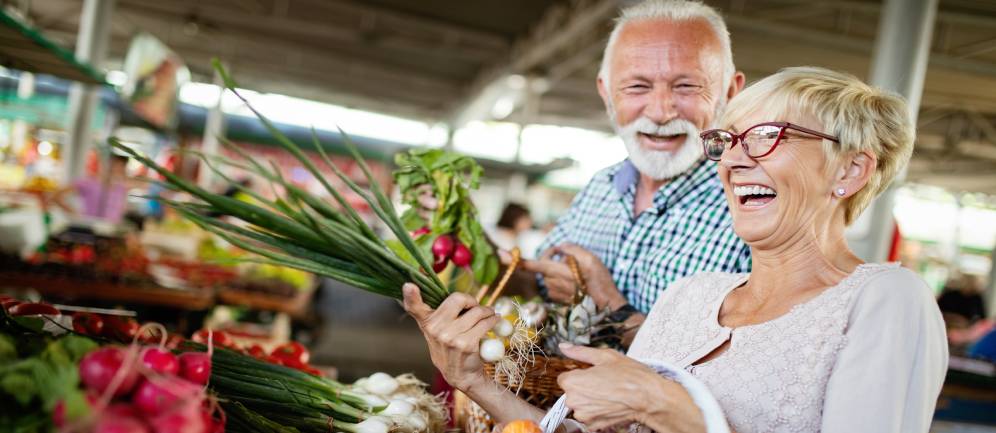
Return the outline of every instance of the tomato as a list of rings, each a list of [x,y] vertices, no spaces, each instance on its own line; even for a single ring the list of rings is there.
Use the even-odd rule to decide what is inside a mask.
[[[211,339],[212,339],[212,345],[229,348],[235,348],[234,342],[231,339],[228,334],[222,331],[213,331]],[[192,338],[193,341],[204,344],[208,344],[208,338],[209,330],[203,329],[194,334]]]
[[[104,319],[105,324],[103,332],[103,336],[123,342],[129,342],[133,341],[138,332],[140,326],[136,320],[132,318],[111,315],[107,315]]]
[[[305,365],[309,362],[310,356],[310,352],[300,343],[292,341],[276,347],[271,354],[271,355],[282,359],[293,360],[296,364]]]
[[[264,359],[267,355],[265,351],[261,346],[257,345],[252,345],[248,350],[249,355],[259,359]]]
[[[104,326],[104,321],[100,315],[92,313],[78,312],[73,314],[72,318],[73,328],[77,333],[93,336],[99,336],[103,334]]]

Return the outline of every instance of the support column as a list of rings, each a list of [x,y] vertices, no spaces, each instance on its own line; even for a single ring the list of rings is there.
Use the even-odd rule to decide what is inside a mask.
[[[72,83],[68,98],[68,142],[64,144],[63,155],[63,181],[68,184],[78,178],[83,170],[86,153],[92,144],[90,125],[93,113],[99,100],[99,86]],[[83,5],[75,52],[75,56],[78,61],[89,64],[99,70],[105,60],[109,40],[114,0],[86,0]]]
[[[222,110],[222,102],[225,91],[224,81],[219,72],[214,70],[213,84],[219,88],[218,98],[214,106],[209,110],[207,114],[201,146],[201,152],[209,158],[217,155],[219,146],[219,137],[223,137],[225,133],[224,113]],[[215,177],[215,175],[213,171],[202,163],[198,171],[198,185],[209,190]],[[224,65],[225,69],[231,72],[227,65]]]
[[[916,124],[930,50],[930,46],[937,10],[938,0],[885,0],[881,13],[870,75],[870,84],[901,94],[908,101],[912,122]],[[869,262],[884,261],[887,257],[891,239],[894,233],[893,210],[895,199],[895,187],[891,187],[878,197],[864,213],[863,218],[867,218],[866,224],[855,224],[857,233],[849,232],[849,244],[858,256]],[[893,185],[899,184],[906,175],[903,169]]]

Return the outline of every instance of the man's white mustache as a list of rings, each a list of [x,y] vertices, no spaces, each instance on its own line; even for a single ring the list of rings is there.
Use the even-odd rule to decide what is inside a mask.
[[[664,124],[659,124],[645,117],[642,116],[629,124],[621,128],[620,135],[641,133],[649,135],[664,136],[684,135],[693,136],[698,134],[698,129],[695,125],[688,121],[683,119],[673,119]]]

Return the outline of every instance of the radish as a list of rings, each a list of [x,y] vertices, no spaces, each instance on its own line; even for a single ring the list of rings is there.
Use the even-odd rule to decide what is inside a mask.
[[[175,375],[179,372],[180,365],[177,357],[168,350],[156,347],[148,347],[142,351],[141,360],[142,364],[147,368],[156,372],[166,374]]]
[[[125,362],[126,354],[125,350],[117,347],[104,347],[88,353],[80,362],[79,370],[80,378],[84,384],[100,393],[104,393]],[[138,379],[137,371],[130,369],[125,374],[124,378],[114,391],[113,396],[122,396],[128,394],[134,386]]]
[[[441,257],[434,260],[432,268],[434,272],[439,273],[446,269],[447,265],[448,265],[449,261],[446,257]]]
[[[185,404],[190,398],[198,393],[199,387],[191,382],[172,376],[164,376],[154,381],[145,379],[139,386],[132,397],[133,404],[143,413],[147,415],[158,415],[168,411],[172,412],[178,404]]]
[[[442,258],[449,259],[453,252],[455,247],[453,237],[449,235],[440,235],[432,244],[431,248],[434,258],[437,262]]]
[[[452,255],[451,260],[455,266],[464,268],[469,267],[473,259],[473,254],[466,245],[461,242],[457,241]]]
[[[431,231],[428,226],[424,226],[411,232],[411,237],[414,238],[418,238],[422,236],[430,233]]]
[[[99,419],[92,430],[93,433],[148,433],[149,429],[137,418],[128,416],[121,416],[106,414]]]
[[[180,369],[180,376],[188,380],[197,384],[203,385],[207,384],[211,374],[211,356],[204,352],[186,352],[179,355]]]
[[[153,432],[158,433],[205,433],[208,427],[202,414],[200,406],[194,402],[190,401],[175,410],[171,410],[153,417],[150,422]]]

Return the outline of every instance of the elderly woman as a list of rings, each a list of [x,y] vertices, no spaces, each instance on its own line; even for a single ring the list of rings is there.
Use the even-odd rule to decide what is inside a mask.
[[[903,99],[866,85],[853,76],[819,68],[787,68],[754,84],[731,101],[720,128],[701,133],[706,156],[717,163],[737,233],[751,248],[754,268],[750,274],[704,273],[675,282],[658,300],[626,356],[607,350],[565,346],[565,354],[594,366],[564,374],[559,379],[576,419],[595,429],[636,422],[659,432],[704,432],[702,414],[682,386],[660,376],[632,358],[668,361],[703,381],[722,408],[729,424],[736,432],[927,432],[946,369],[947,351],[942,319],[928,286],[913,273],[895,264],[866,264],[849,249],[843,233],[875,196],[884,191],[910,157],[914,133]],[[543,413],[487,381],[476,353],[478,341],[494,323],[493,313],[463,296],[453,296],[432,313],[406,286],[406,307],[417,317],[430,345],[433,360],[452,383],[501,421],[517,418],[539,419]]]

